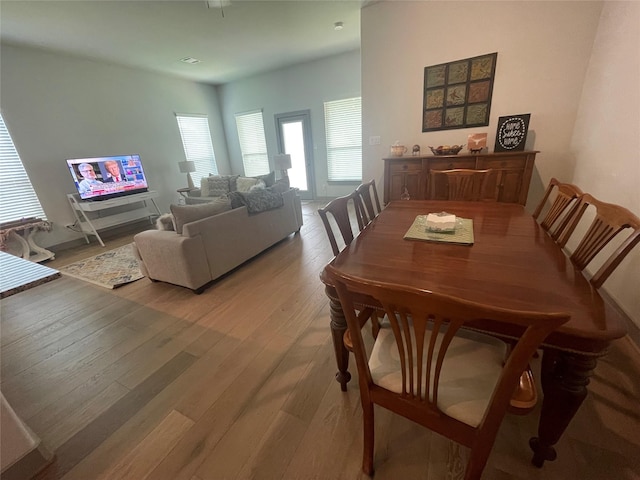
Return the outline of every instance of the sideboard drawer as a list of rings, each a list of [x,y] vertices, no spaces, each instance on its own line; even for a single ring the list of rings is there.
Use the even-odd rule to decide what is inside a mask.
[[[440,170],[463,169],[476,169],[476,162],[474,158],[430,158],[424,160],[425,168],[431,170]]]
[[[499,158],[479,158],[478,164],[478,168],[483,169],[507,169],[511,170],[516,169],[522,170],[525,168],[527,159],[522,157],[515,157],[503,156]]]
[[[399,161],[390,165],[389,170],[391,174],[397,174],[407,172],[418,172],[422,170],[422,164],[420,160],[416,159],[407,159],[404,161]]]

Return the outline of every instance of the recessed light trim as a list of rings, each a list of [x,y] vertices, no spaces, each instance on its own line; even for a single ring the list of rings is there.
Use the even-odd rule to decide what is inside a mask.
[[[201,60],[191,57],[185,57],[180,59],[181,62],[189,64],[196,64],[201,63]]]
[[[339,31],[343,29],[344,27],[344,23],[341,21],[339,21],[334,23],[334,30]]]

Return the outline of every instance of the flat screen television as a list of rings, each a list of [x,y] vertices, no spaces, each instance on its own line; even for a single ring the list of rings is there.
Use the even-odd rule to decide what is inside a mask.
[[[148,185],[139,154],[75,159],[68,159],[67,164],[80,198],[84,200],[101,200],[126,195],[140,193],[148,191]]]

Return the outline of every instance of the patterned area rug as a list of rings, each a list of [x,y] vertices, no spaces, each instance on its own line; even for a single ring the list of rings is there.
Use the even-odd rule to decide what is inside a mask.
[[[132,244],[128,244],[113,250],[108,251],[95,256],[65,266],[59,269],[63,274],[101,286],[106,288],[113,289],[140,279],[145,276],[139,270],[138,262],[133,253]]]

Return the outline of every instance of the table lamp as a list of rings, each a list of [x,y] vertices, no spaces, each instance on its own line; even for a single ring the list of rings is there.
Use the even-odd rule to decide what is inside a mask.
[[[196,171],[195,162],[193,161],[182,161],[178,162],[179,168],[181,173],[186,173],[187,175],[188,189],[195,189],[195,187],[190,173]]]
[[[290,168],[292,168],[291,155],[289,154],[278,154],[274,156],[274,169],[281,171],[283,177],[288,177],[287,170]]]

